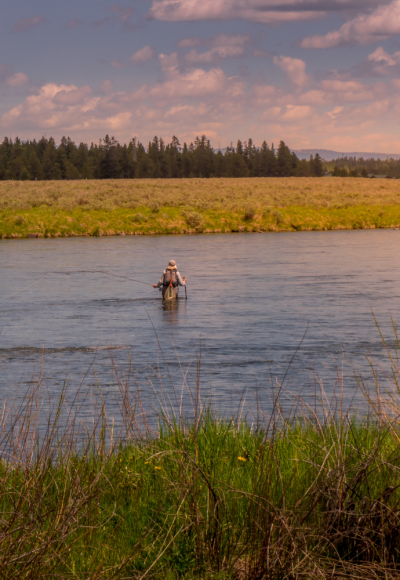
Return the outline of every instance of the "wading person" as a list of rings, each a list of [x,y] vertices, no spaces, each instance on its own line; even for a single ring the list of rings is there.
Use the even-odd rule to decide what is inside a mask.
[[[180,274],[177,269],[176,263],[174,260],[170,260],[167,269],[164,271],[160,280],[158,283],[153,285],[154,288],[160,288],[162,292],[163,299],[173,299],[178,297],[179,291],[179,286],[186,286],[186,278],[182,278]]]

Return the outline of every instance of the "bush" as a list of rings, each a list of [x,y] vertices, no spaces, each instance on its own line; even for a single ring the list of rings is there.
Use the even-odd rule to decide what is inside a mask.
[[[272,216],[274,217],[276,222],[278,225],[282,223],[283,221],[283,216],[281,212],[276,210],[272,212]]]
[[[132,218],[132,220],[134,223],[138,223],[138,224],[147,222],[148,220],[148,218],[144,215],[140,213],[136,213]]]
[[[255,208],[249,207],[246,209],[245,210],[243,218],[246,221],[252,221],[254,218],[256,214]]]
[[[25,225],[26,223],[26,221],[24,217],[20,215],[18,215],[15,220],[15,225],[20,225],[18,226]]]
[[[160,209],[161,205],[157,200],[152,200],[148,205],[152,213],[157,213]]]
[[[188,211],[190,212],[182,212],[182,214],[185,218],[186,222],[190,227],[198,229],[202,227],[203,223],[203,217],[202,215],[198,213],[193,211]]]

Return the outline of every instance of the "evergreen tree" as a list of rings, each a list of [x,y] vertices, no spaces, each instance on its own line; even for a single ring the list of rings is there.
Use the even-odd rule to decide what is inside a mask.
[[[58,145],[53,138],[42,136],[38,141],[34,140],[23,142],[6,137],[0,145],[0,179],[104,179],[207,177],[264,177],[297,175],[298,176],[323,176],[326,167],[334,171],[334,175],[349,176],[367,175],[368,173],[383,174],[400,177],[400,161],[390,160],[357,159],[353,157],[340,158],[333,163],[325,163],[317,154],[308,161],[299,161],[282,140],[277,152],[264,141],[259,149],[250,138],[244,142],[238,140],[235,148],[231,143],[225,150],[224,154],[220,151],[214,151],[205,135],[196,137],[193,143],[181,145],[177,136],[173,136],[168,144],[162,137],[155,136],[146,149],[135,137],[128,144],[120,145],[114,137],[108,135],[97,143],[88,144],[81,143],[77,146],[70,137],[64,135]]]
[[[119,178],[121,175],[121,169],[119,160],[118,149],[118,142],[113,136],[111,137],[107,134],[100,145],[100,149],[102,153],[101,157],[100,166],[100,177],[103,179]]]
[[[286,176],[290,176],[294,175],[297,165],[298,159],[296,155],[290,151],[290,150],[283,141],[280,141],[277,154],[277,163],[278,175],[283,177]]]
[[[323,163],[322,159],[318,153],[316,153],[316,154],[313,161],[314,175],[317,177],[322,177],[324,172]]]

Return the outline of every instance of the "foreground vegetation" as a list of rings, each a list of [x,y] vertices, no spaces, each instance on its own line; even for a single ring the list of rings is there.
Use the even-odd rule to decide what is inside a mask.
[[[398,182],[385,180],[357,180],[349,178],[282,178],[261,178],[256,179],[123,180],[44,182],[0,182],[0,237],[5,238],[21,238],[29,235],[41,237],[59,237],[91,235],[197,233],[252,231],[282,231],[350,229],[400,227],[400,186]]]
[[[3,577],[9,579],[179,579],[305,580],[322,579],[398,579],[400,574],[400,454],[398,361],[393,357],[384,398],[377,393],[373,400],[365,392],[370,414],[362,420],[341,411],[341,400],[327,402],[322,390],[317,412],[303,401],[294,400],[296,415],[291,418],[280,411],[279,397],[268,417],[256,410],[250,423],[238,416],[230,420],[220,419],[201,405],[198,383],[193,398],[193,418],[189,421],[165,408],[156,430],[149,417],[139,413],[141,402],[123,381],[119,381],[123,426],[118,434],[113,421],[108,424],[103,406],[92,431],[77,432],[77,417],[64,407],[65,391],[44,432],[39,430],[39,386],[33,387],[18,409],[5,408],[1,420],[0,509],[0,567]],[[281,384],[280,395],[289,396]]]

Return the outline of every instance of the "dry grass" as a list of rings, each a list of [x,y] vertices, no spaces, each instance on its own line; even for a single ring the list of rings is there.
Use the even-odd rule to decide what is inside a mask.
[[[165,233],[245,231],[267,231],[395,227],[400,223],[400,181],[345,178],[254,178],[246,179],[121,180],[108,181],[0,182],[0,236],[5,237],[25,237],[30,232],[36,232],[41,236],[95,235],[112,235],[118,233]]]

